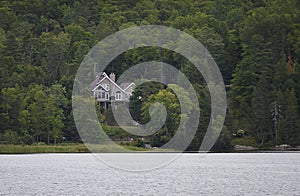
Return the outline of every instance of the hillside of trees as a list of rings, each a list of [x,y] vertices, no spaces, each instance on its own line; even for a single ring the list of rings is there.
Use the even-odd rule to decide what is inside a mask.
[[[74,77],[83,58],[94,45],[107,36],[127,27],[153,24],[173,27],[188,33],[201,42],[209,51],[217,63],[222,73],[227,89],[228,112],[223,130],[214,148],[218,150],[230,149],[234,144],[249,145],[259,147],[268,147],[283,144],[300,147],[300,2],[296,0],[254,0],[250,1],[234,0],[185,0],[153,0],[120,0],[85,1],[79,0],[51,0],[47,1],[31,0],[14,1],[4,0],[0,2],[0,144],[30,144],[39,142],[52,143],[67,141],[76,143],[81,141],[75,126],[72,113],[72,90]],[[201,116],[197,134],[187,150],[198,150],[209,123],[210,111],[210,96],[201,73],[187,60],[174,52],[157,48],[145,47],[128,51],[116,58],[106,69],[107,73],[115,72],[117,77],[131,66],[141,62],[157,60],[169,63],[183,72],[193,85],[196,90],[201,110]],[[130,106],[133,117],[140,122],[147,122],[147,110],[150,102],[161,100],[167,107],[168,111],[175,113],[166,123],[165,129],[152,136],[151,143],[155,146],[160,146],[171,137],[179,117],[176,113],[180,112],[178,100],[166,86],[154,83],[136,88]],[[109,126],[115,125],[111,111],[98,108],[100,121]],[[141,95],[143,100],[135,99]]]

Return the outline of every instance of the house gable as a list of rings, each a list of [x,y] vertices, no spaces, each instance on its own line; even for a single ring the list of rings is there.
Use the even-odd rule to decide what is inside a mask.
[[[98,88],[99,85],[102,85],[105,80],[108,80],[110,85],[112,84],[120,90],[121,92],[126,93],[121,87],[112,80],[105,74],[105,77],[101,79],[98,83],[98,85],[94,88],[91,90],[94,91]]]
[[[104,91],[108,91],[101,83],[99,84],[92,90],[93,92],[100,89],[98,88],[101,87]]]

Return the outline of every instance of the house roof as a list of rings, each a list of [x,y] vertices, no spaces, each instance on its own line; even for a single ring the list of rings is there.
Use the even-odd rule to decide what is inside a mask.
[[[130,84],[131,83],[121,83],[119,86],[123,89],[125,90]]]
[[[130,83],[121,83],[120,86],[121,87],[125,90],[123,91],[125,91],[130,87],[133,85],[136,85],[132,82]]]
[[[96,77],[96,79],[92,82],[90,86],[91,86],[91,91],[95,91],[99,86],[104,87],[101,84],[102,81],[106,79],[107,79],[112,83],[119,89],[124,93],[126,93],[124,89],[117,84],[112,80],[110,78],[105,72],[100,72]],[[123,83],[121,84],[125,84],[127,83]],[[129,85],[131,85],[130,83]]]
[[[102,87],[103,90],[107,92],[109,91],[109,90],[105,88],[102,84],[98,84],[92,91],[96,90],[97,88]]]
[[[90,89],[93,90],[99,83],[103,78],[106,78],[104,77],[108,75],[104,72],[99,72],[96,76],[95,80],[90,84]]]

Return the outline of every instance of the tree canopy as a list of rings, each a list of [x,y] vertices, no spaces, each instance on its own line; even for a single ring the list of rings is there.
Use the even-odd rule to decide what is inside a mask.
[[[261,0],[257,1],[209,0],[200,1],[194,0],[182,1],[160,0],[122,1],[108,0],[100,1],[94,0],[90,1],[68,0],[35,1],[3,0],[0,4],[0,143],[30,144],[34,142],[54,143],[61,141],[63,137],[70,141],[79,142],[80,138],[76,130],[72,114],[71,99],[73,81],[77,70],[86,53],[99,41],[111,34],[127,27],[151,24],[174,27],[190,34],[202,43],[209,51],[218,64],[227,87],[228,101],[228,112],[224,128],[215,148],[228,148],[237,141],[241,141],[240,137],[254,141],[256,146],[272,146],[280,144],[300,145],[300,26],[300,5],[298,0]],[[209,122],[210,112],[210,99],[206,84],[202,76],[190,62],[179,54],[159,48],[145,47],[137,50],[130,50],[119,56],[107,66],[106,73],[114,72],[118,77],[131,66],[145,61],[160,60],[173,65],[185,74],[196,90],[201,110],[201,117],[197,133],[188,150],[195,150],[199,147]],[[161,131],[152,137],[160,136],[158,140],[152,140],[153,145],[160,145],[171,137],[178,121],[181,117],[177,98],[167,86],[149,83],[142,88],[136,88],[132,99],[131,112],[136,121],[146,122],[150,103],[159,100],[167,106],[170,117]],[[98,112],[102,122],[113,125],[111,113],[100,108]],[[246,134],[235,134],[240,130],[244,130]],[[136,99],[139,95],[143,99]]]

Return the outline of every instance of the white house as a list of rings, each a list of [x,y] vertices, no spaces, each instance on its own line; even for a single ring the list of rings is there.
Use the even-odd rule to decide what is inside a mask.
[[[112,101],[113,102],[129,102],[129,99],[132,94],[135,84],[133,83],[122,83],[118,85],[115,81],[115,75],[116,74],[112,73],[108,76],[105,72],[99,72],[101,73],[97,74],[96,79],[92,82],[90,86],[92,91],[95,98],[98,102],[101,105],[106,108],[108,108]]]

